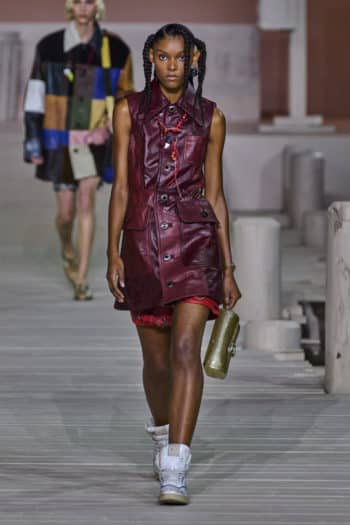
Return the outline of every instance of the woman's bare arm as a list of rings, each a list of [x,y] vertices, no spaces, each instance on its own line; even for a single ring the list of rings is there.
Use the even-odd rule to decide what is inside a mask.
[[[223,260],[225,304],[226,308],[232,308],[241,296],[233,275],[232,259],[230,243],[229,228],[229,220],[227,207],[223,191],[222,162],[222,156],[225,139],[226,128],[224,116],[220,110],[215,107],[213,115],[207,152],[205,162],[205,190],[206,198],[212,206],[219,222],[218,234]]]
[[[108,247],[107,251],[108,261],[107,278],[110,290],[121,303],[125,298],[117,285],[118,278],[121,286],[124,287],[124,266],[119,254],[119,248],[121,233],[128,202],[128,150],[131,127],[131,121],[127,99],[118,101],[114,109],[113,122],[114,136],[113,151],[115,175],[110,197],[109,208],[108,233]]]

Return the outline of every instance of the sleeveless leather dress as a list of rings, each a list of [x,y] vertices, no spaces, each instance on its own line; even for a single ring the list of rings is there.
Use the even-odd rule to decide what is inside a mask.
[[[128,156],[129,199],[124,223],[121,254],[125,267],[125,304],[116,303],[114,307],[138,312],[170,304],[183,299],[198,296],[207,297],[219,304],[223,302],[223,285],[220,250],[217,233],[218,221],[211,206],[204,196],[205,190],[203,168],[215,103],[203,98],[202,110],[197,107],[193,115],[194,95],[193,89],[189,87],[183,96],[176,104],[172,104],[162,93],[156,80],[152,85],[152,96],[149,109],[145,115],[139,111],[143,93],[134,93],[127,96],[132,125]]]

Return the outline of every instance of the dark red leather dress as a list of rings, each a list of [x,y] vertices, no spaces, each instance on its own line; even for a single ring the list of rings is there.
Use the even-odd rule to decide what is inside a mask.
[[[163,95],[156,80],[152,86],[152,97],[149,110],[145,115],[139,111],[142,93],[133,93],[127,97],[132,124],[128,161],[129,199],[124,223],[121,254],[125,267],[125,304],[116,303],[114,307],[138,312],[173,303],[182,299],[197,296],[210,298],[220,304],[223,299],[223,287],[220,251],[217,234],[218,221],[210,204],[204,197],[204,180],[203,169],[213,111],[215,103],[203,98],[203,116],[199,108],[193,113],[194,92],[190,87],[181,99],[174,105]]]

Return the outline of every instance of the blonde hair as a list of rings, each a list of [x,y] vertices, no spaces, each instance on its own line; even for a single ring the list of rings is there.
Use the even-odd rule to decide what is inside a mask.
[[[104,17],[106,9],[104,0],[95,0],[97,8],[96,19],[98,21],[102,19]],[[65,12],[68,19],[71,20],[73,19],[73,14],[72,9],[74,4],[74,0],[65,0]]]

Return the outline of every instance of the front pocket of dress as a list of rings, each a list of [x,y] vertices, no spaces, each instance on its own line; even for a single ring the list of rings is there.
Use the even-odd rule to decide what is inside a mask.
[[[188,267],[209,267],[220,268],[220,256],[217,232],[218,221],[213,210],[208,201],[203,198],[198,200],[178,201],[177,208],[181,226],[181,253],[183,264]]]
[[[143,206],[137,207],[129,204],[126,213],[123,226],[123,249],[125,256],[132,262],[133,260],[138,261],[149,254],[149,237],[148,226],[150,210],[147,206]]]

